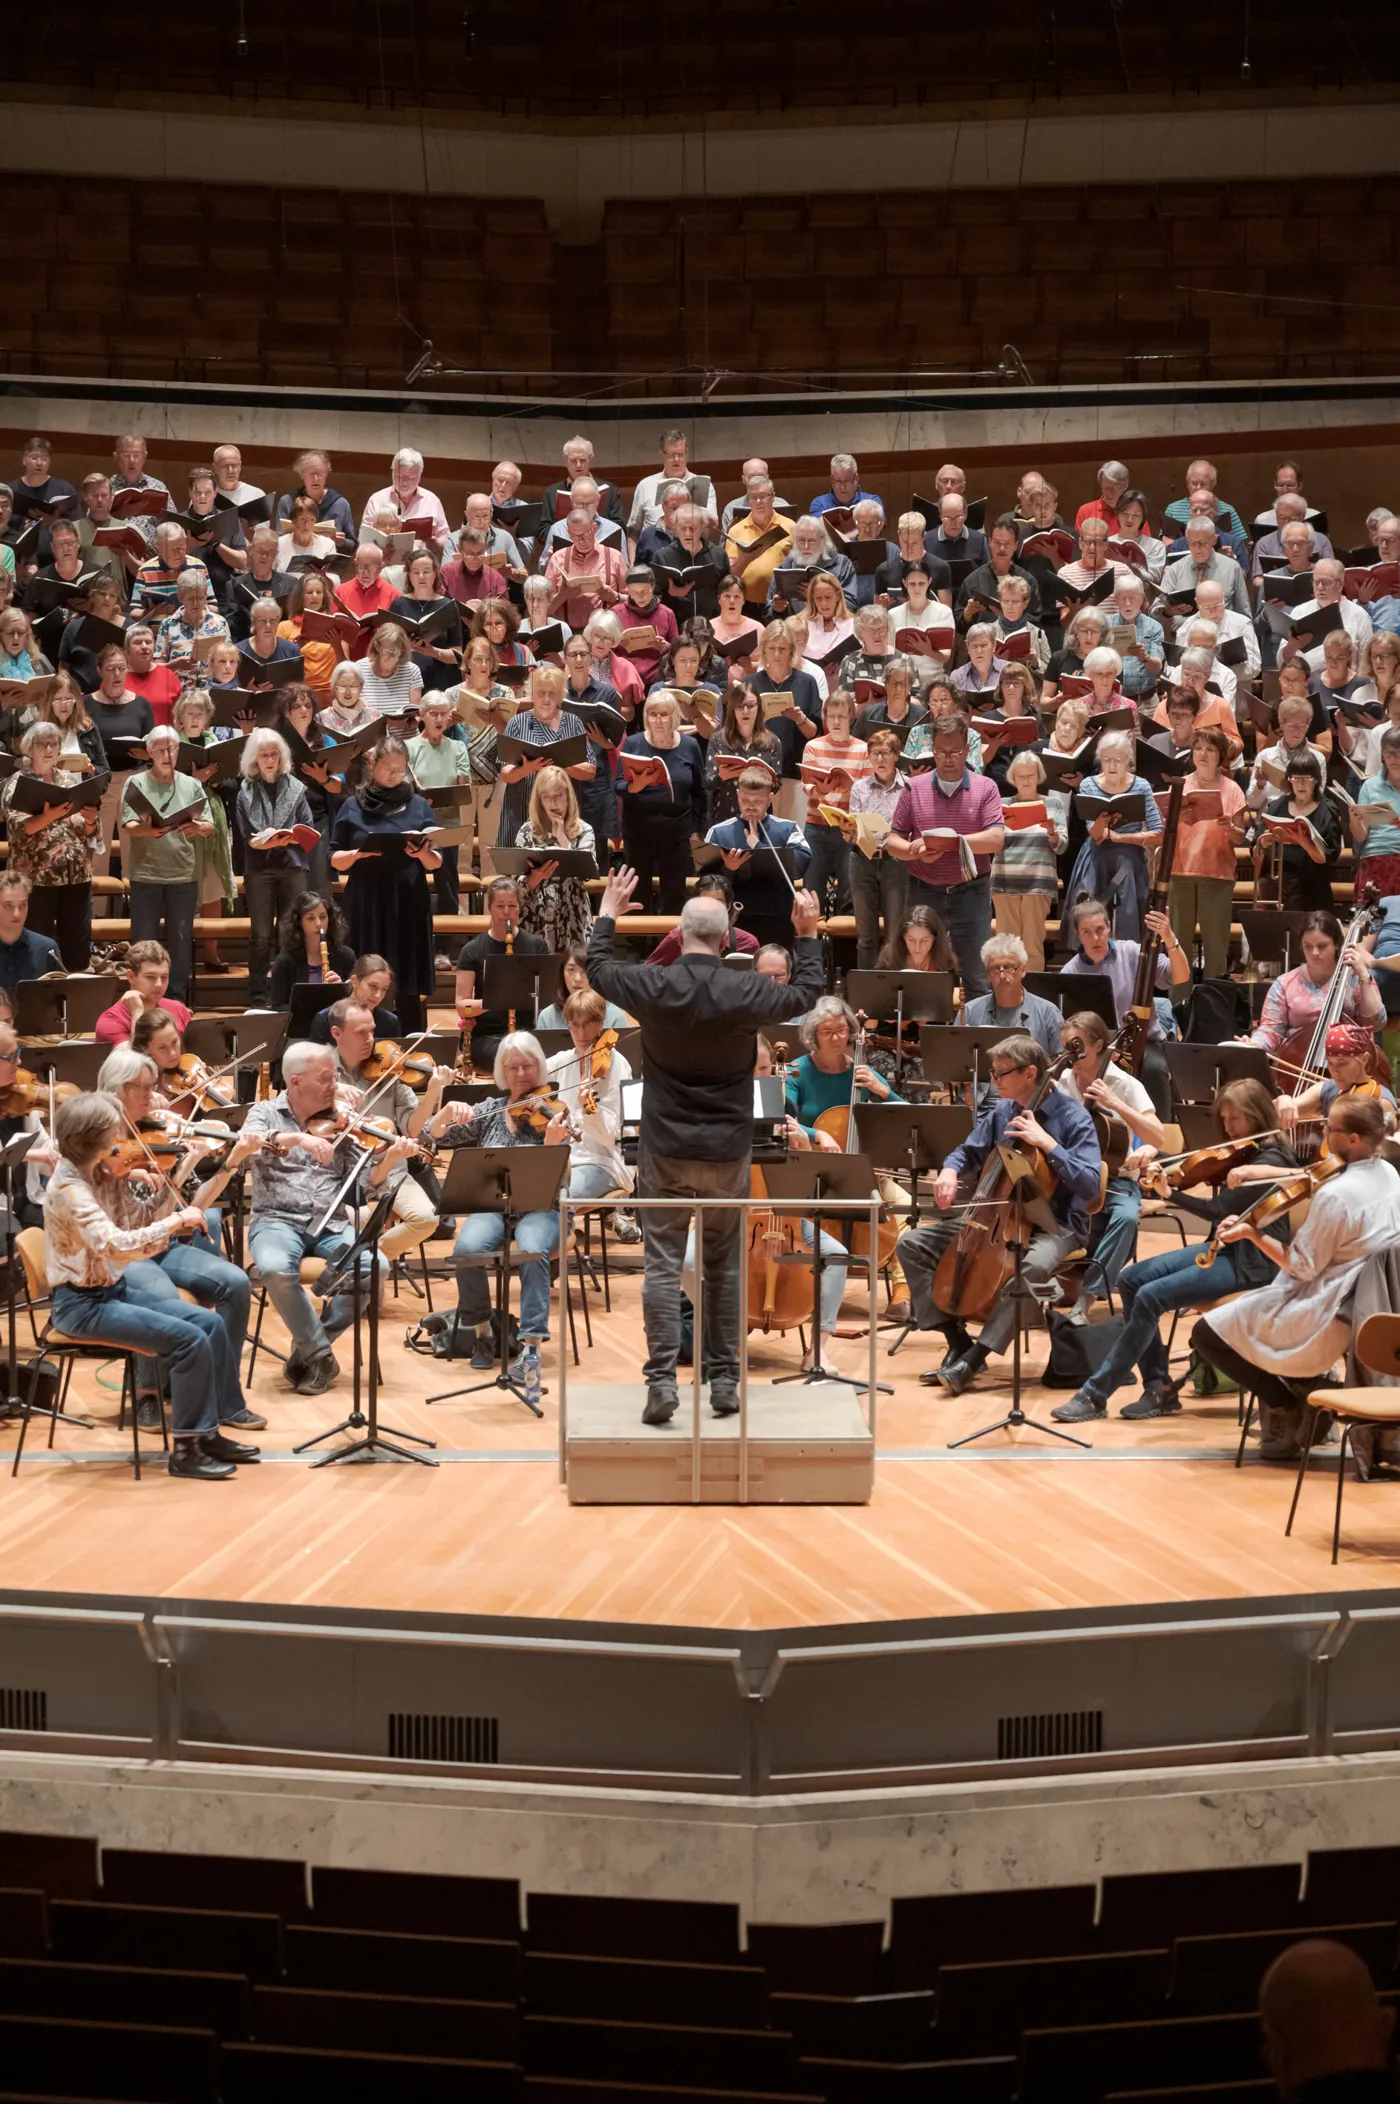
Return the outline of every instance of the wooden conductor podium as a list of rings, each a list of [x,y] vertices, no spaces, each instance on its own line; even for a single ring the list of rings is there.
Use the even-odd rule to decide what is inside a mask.
[[[570,1379],[563,1349],[559,1361],[560,1474],[572,1504],[859,1504],[868,1502],[874,1485],[876,1395],[874,1330],[869,1338],[869,1383],[863,1390],[837,1380],[807,1383],[790,1379],[798,1341],[791,1336],[780,1372],[788,1381],[753,1376],[747,1361],[747,1265],[741,1265],[741,1411],[716,1418],[694,1369],[678,1369],[679,1407],[667,1425],[644,1426],[645,1384],[601,1385]],[[872,1248],[879,1212],[868,1156],[800,1153],[785,1163],[765,1165],[770,1195],[762,1199],[684,1201],[696,1209],[723,1205],[771,1211],[820,1218],[829,1234],[853,1219],[869,1223]],[[703,1334],[703,1282],[699,1282],[695,1335]],[[639,1212],[674,1201],[634,1200]],[[783,1349],[774,1336],[764,1357]],[[793,1261],[811,1267],[805,1251]],[[568,1248],[566,1221],[560,1247]]]

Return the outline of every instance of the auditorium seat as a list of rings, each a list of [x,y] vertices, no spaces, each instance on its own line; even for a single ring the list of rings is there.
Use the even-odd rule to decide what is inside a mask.
[[[891,1912],[890,1985],[904,1987],[931,1985],[943,1964],[1071,1955],[1087,1950],[1092,1942],[1097,1888],[1091,1884],[893,1899]]]
[[[514,2003],[394,1996],[364,1992],[261,1986],[253,1989],[251,2034],[259,2043],[418,2057],[514,2062],[518,2058],[517,2011]]]
[[[963,1965],[943,1965],[938,1976],[936,2020],[932,2040],[932,2057],[958,2059],[973,2055],[1016,2051],[1024,2031],[1051,2023],[1078,2024],[1137,2020],[1163,2013],[1170,1968],[1170,1951],[1161,1948],[1117,1953]]]
[[[679,2083],[725,2091],[789,2091],[801,2088],[792,2035],[769,2029],[728,2029],[607,2019],[526,2015],[523,2026],[524,2062],[526,2072],[632,2082],[648,2086]]]
[[[35,1887],[51,1900],[95,1898],[99,1890],[97,1841],[94,1837],[0,1831],[0,1887]]]
[[[801,2076],[831,2104],[996,2104],[1011,2104],[1018,2075],[1018,2061],[1010,2056],[988,2057],[958,2063],[886,2065],[855,2060],[838,2060],[807,2057],[801,2063]]]
[[[398,2057],[365,2053],[320,2051],[284,2046],[230,2043],[219,2051],[219,2074],[222,2104],[384,2104],[387,2097],[401,2104],[516,2104],[518,2079],[515,2066],[455,2059]]]
[[[624,2081],[596,2080],[528,2074],[524,2078],[521,2094],[528,2104],[824,2104],[822,2092],[802,2090],[770,2092],[747,2089],[741,2092],[653,2082],[643,2086]]]
[[[718,1963],[740,1963],[738,1906],[726,1903],[620,1899],[531,1892],[526,1898],[527,1950]]]
[[[881,2064],[927,2062],[934,2058],[935,2048],[931,2033],[936,1998],[930,1989],[904,1992],[845,1996],[807,1991],[772,1992],[768,1999],[768,2019],[775,2027],[792,2033],[802,2058],[848,2059]]]
[[[221,2038],[243,2039],[250,2035],[250,1990],[246,1978],[238,1974],[52,1961],[31,1962],[0,1958],[0,2013],[79,2018],[90,2021],[164,2025],[177,2017],[182,2026],[209,2031]]]
[[[107,1904],[61,1900],[50,1906],[53,1955],[67,1960],[100,1964],[133,1964],[146,1967],[184,1967],[207,1971],[242,1972],[252,1981],[273,1981],[282,1975],[282,1924],[276,1915]]]
[[[531,2013],[557,2016],[612,2017],[648,2016],[659,2022],[702,2024],[734,2029],[761,2028],[767,2020],[769,1981],[759,1966],[748,1964],[704,1964],[539,1951],[525,1954],[523,1975],[524,1999]]]
[[[0,2014],[0,2063],[7,2085],[47,2097],[69,2096],[105,2100],[140,2100],[140,2104],[214,2104],[217,2097],[216,2040],[211,2031],[163,2026],[88,2022],[83,2020]]]
[[[1096,1940],[1104,1947],[1138,1949],[1207,1928],[1222,1932],[1288,1927],[1298,1920],[1299,1865],[1286,1864],[1111,1876],[1104,1879]]]
[[[1355,1951],[1367,1965],[1379,1990],[1396,1985],[1397,1925],[1393,1919],[1359,1924],[1331,1924],[1321,1915],[1304,1928],[1179,1936],[1174,1944],[1169,2013],[1187,2015],[1222,2013],[1256,2006],[1260,1981],[1271,1963],[1290,1944],[1308,1936],[1322,1935]]]
[[[292,1859],[193,1855],[142,1850],[104,1849],[102,1856],[102,1899],[145,1906],[186,1907],[245,1913],[277,1914],[285,1923],[304,1919],[308,1913],[305,1862]]]
[[[1061,2104],[1071,2096],[1077,2104],[1097,2104],[1110,2092],[1150,2076],[1161,2085],[1256,2080],[1261,2072],[1258,2014],[1253,2012],[1183,2019],[1048,2028],[1028,2031],[1023,2036],[1018,2104]]]
[[[773,1991],[791,1990],[817,1994],[858,1995],[871,1989],[882,1959],[883,1923],[874,1921],[821,1925],[749,1923],[745,1934],[749,1961],[764,1968]]]
[[[295,1926],[286,1929],[284,1942],[285,1978],[291,1986],[353,1990],[403,1996],[490,2001],[516,2000],[519,1989],[521,1954],[515,1941],[443,1937],[392,1932]]]
[[[1306,1861],[1304,1895],[1300,1912],[1307,1921],[1347,1920],[1400,1919],[1400,1846],[1310,1851]]]
[[[316,1866],[311,1872],[314,1921],[318,1927],[389,1930],[444,1937],[514,1939],[520,1932],[520,1893],[515,1880]]]
[[[25,1959],[41,1957],[48,1947],[48,1916],[45,1895],[38,1888],[0,1887],[0,1959]]]

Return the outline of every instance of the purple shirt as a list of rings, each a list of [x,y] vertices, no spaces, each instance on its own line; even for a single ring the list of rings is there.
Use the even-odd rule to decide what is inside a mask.
[[[966,771],[951,793],[939,785],[936,771],[912,777],[896,804],[892,821],[893,831],[906,837],[917,837],[924,828],[951,828],[968,836],[1003,824],[1002,798],[996,783],[988,777]],[[948,849],[932,859],[917,858],[906,864],[911,874],[925,884],[943,886],[966,882],[957,852]],[[990,871],[992,855],[980,853],[976,857],[977,875],[984,876]]]

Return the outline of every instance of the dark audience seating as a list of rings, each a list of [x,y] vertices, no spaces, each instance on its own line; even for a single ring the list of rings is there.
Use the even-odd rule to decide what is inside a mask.
[[[881,1923],[748,1925],[730,1904],[522,1893],[512,1881],[308,1868],[296,1861],[105,1850],[78,1839],[1,1833],[0,1966],[0,2104],[14,2098],[155,2104],[469,2104],[671,2104],[783,2099],[786,2104],[1108,2104],[1245,2099],[1272,2093],[1259,2058],[1258,1983],[1289,1942],[1321,1932],[1357,1951],[1387,1998],[1400,1991],[1400,1850],[1318,1852],[1306,1864],[1108,1876],[1101,1884],[904,1898],[894,1902],[887,1948]]]

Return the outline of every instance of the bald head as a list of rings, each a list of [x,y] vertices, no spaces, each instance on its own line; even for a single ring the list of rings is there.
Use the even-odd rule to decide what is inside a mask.
[[[711,896],[689,898],[683,908],[680,918],[683,953],[703,952],[717,955],[722,953],[729,934],[729,914],[724,900]]]
[[[1268,1968],[1260,1988],[1260,2008],[1265,2058],[1279,2086],[1286,2094],[1319,2077],[1353,2071],[1382,2069],[1389,2064],[1394,2013],[1380,2005],[1368,1969],[1352,1950],[1328,1940],[1314,1939],[1293,1944]]]

